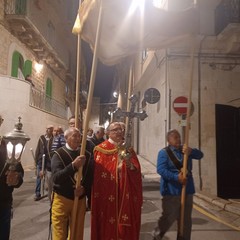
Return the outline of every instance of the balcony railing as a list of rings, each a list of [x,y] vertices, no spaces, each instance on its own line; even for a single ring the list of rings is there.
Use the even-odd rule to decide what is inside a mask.
[[[32,0],[4,0],[4,11],[5,15],[3,21],[5,26],[15,37],[29,48],[39,60],[43,60],[62,80],[65,80],[65,76],[67,71],[68,59],[68,51],[63,41],[59,36],[61,35],[62,28],[59,28],[56,30],[52,23],[51,17],[48,18],[43,11],[39,10],[35,5],[37,4],[31,4],[31,2],[36,2]]]
[[[27,0],[6,0],[4,1],[5,7],[5,14],[20,15],[24,15],[26,14],[27,4]]]
[[[30,94],[30,106],[34,107],[52,114],[55,115],[59,116],[63,118],[67,118],[67,110],[65,106],[59,102],[47,96],[46,95],[45,93],[35,88],[32,88]]]
[[[217,36],[228,24],[233,23],[240,23],[240,0],[223,0],[218,6],[215,11],[215,32]]]

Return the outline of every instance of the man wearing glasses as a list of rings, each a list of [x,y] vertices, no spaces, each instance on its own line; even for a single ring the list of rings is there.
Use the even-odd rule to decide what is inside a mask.
[[[142,184],[140,164],[135,153],[132,148],[128,149],[123,148],[124,137],[122,128],[119,122],[113,122],[108,126],[107,133],[110,138],[94,148],[94,158],[95,162],[94,171],[94,180],[92,188],[92,201],[91,236],[91,240],[121,239],[126,240],[138,240],[140,230],[142,198]],[[127,155],[122,154],[123,152],[128,153]]]

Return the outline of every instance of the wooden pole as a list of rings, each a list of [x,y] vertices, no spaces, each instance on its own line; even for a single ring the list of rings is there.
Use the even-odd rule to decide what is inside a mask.
[[[132,94],[133,78],[133,63],[131,59],[131,62],[129,72],[129,77],[128,88],[127,103],[127,112],[131,111],[130,110],[130,102],[129,98],[130,98]],[[126,116],[125,122],[126,130],[125,128],[125,133],[128,133],[129,118],[127,117]],[[125,139],[127,139],[126,137],[125,135]]]
[[[128,99],[130,98],[132,94],[133,82],[133,64],[131,59],[131,62],[129,72],[129,80],[128,84],[129,82],[128,89]],[[130,101],[127,101],[127,112],[130,111]]]
[[[84,155],[85,153],[87,134],[88,124],[90,116],[92,103],[93,93],[94,89],[95,81],[97,66],[97,60],[100,36],[100,30],[102,14],[102,3],[100,2],[98,21],[97,29],[95,43],[95,47],[93,56],[93,60],[91,73],[89,90],[88,97],[86,114],[84,124],[84,128],[82,142],[80,155]],[[75,240],[76,219],[78,207],[78,197],[74,197],[74,204],[72,212],[72,223],[70,227],[71,229],[70,234],[70,238],[71,240]],[[76,188],[80,186],[82,175],[82,167],[78,169],[76,184]]]
[[[188,103],[186,120],[185,137],[184,135],[185,140],[184,145],[185,143],[186,148],[188,148],[189,142],[189,136],[190,122],[191,108],[192,88],[193,77],[194,69],[194,63],[195,43],[195,38],[196,37],[192,36],[191,41],[191,62],[190,73],[189,84]],[[186,191],[186,185],[183,185],[182,187],[181,198],[181,207],[180,218],[179,231],[180,237],[183,237],[184,227],[184,213],[185,209]],[[187,170],[188,152],[184,153],[183,167],[182,172],[183,170],[183,176],[185,179],[187,174]]]
[[[43,154],[42,157],[42,170],[41,168],[42,172],[43,176],[42,175],[41,182],[41,191],[42,197],[44,197],[45,185],[45,154]]]
[[[75,127],[78,128],[79,128],[79,110],[79,101],[80,85],[80,81],[81,63],[81,39],[80,34],[78,34],[77,45],[77,63],[76,80],[76,88],[75,105]],[[81,1],[81,0],[80,0],[79,5],[80,7]]]
[[[119,91],[117,104],[117,108],[121,108],[122,109],[123,104],[122,103],[122,99],[123,99],[122,95],[121,84],[119,84]]]

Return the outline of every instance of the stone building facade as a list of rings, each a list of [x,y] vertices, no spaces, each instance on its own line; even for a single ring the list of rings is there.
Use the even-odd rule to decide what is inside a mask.
[[[1,58],[0,65],[0,81],[1,91],[0,98],[1,104],[0,111],[5,120],[1,128],[1,135],[12,130],[19,116],[22,116],[23,130],[32,138],[27,144],[26,150],[23,155],[23,166],[29,166],[33,165],[33,160],[29,148],[35,149],[39,136],[45,133],[46,125],[51,124],[57,126],[67,127],[67,120],[69,116],[74,114],[76,61],[76,55],[77,37],[71,33],[77,12],[78,8],[78,2],[74,1],[36,1],[22,0],[16,1],[12,0],[8,1],[5,0],[0,2],[0,54]],[[34,86],[28,81],[24,79],[29,74]],[[84,72],[84,61],[83,63],[83,74]]]
[[[194,172],[197,191],[205,192],[225,198],[239,198],[239,182],[240,158],[238,149],[240,145],[239,117],[240,97],[240,67],[239,34],[240,19],[239,12],[240,2],[232,0],[228,1],[217,0],[211,1],[198,0],[198,4],[200,16],[200,33],[194,41],[195,46],[194,57],[194,67],[192,87],[192,93],[193,113],[191,117],[191,124],[189,146],[200,148],[204,153],[204,157],[200,162],[194,161]],[[146,110],[148,117],[143,121],[135,120],[134,129],[134,145],[142,161],[149,161],[156,165],[158,151],[167,144],[165,138],[166,132],[170,129],[177,128],[182,134],[183,128],[181,124],[182,117],[173,109],[173,101],[180,96],[189,97],[189,85],[191,62],[191,41],[186,40],[166,49],[152,51],[148,49],[136,57],[133,69],[134,74],[134,87],[133,92],[139,96],[139,103],[138,110]],[[145,106],[141,104],[144,97],[144,92],[149,88],[157,88],[161,94],[160,101],[156,104]],[[167,10],[180,10],[184,7],[191,6],[192,1],[170,1],[161,1]],[[228,16],[227,20],[223,16]]]

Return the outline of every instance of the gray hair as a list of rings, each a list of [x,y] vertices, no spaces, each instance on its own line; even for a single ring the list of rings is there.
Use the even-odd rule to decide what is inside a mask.
[[[122,129],[125,131],[126,127],[126,124],[123,122],[119,122],[119,124],[120,124]]]
[[[166,140],[168,141],[170,136],[176,134],[180,135],[181,134],[177,131],[179,130],[173,129],[171,130],[169,130],[166,135]]]
[[[110,131],[110,127],[115,124],[119,124],[120,126],[120,123],[116,121],[112,122],[110,122],[106,130],[106,132],[109,132]]]
[[[79,129],[77,128],[72,127],[68,128],[66,131],[65,129],[64,136],[66,140],[70,134],[74,132],[79,132],[80,133]]]

